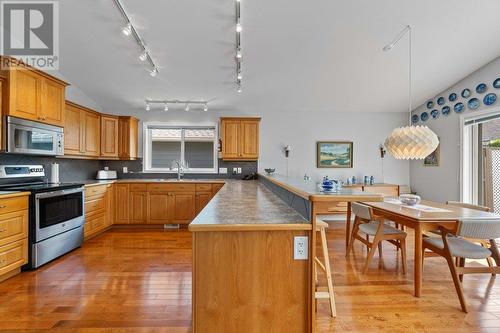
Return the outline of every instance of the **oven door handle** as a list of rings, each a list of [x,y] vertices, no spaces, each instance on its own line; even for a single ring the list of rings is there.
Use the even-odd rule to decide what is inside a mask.
[[[39,199],[52,197],[59,196],[76,193],[81,192],[83,193],[84,191],[83,187],[78,188],[72,189],[60,190],[48,192],[39,193],[35,195],[35,199]]]

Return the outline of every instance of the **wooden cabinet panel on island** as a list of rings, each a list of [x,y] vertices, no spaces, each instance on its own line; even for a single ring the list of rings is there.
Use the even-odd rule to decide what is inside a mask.
[[[64,126],[64,113],[65,87],[69,84],[44,72],[22,64],[13,60],[8,63],[8,69],[2,70],[2,74],[6,79],[3,91],[4,98],[3,105],[3,114],[16,117],[40,122],[58,126]],[[2,61],[7,59],[9,57],[2,57]]]
[[[101,143],[100,156],[103,157],[118,158],[119,126],[119,121],[117,116],[105,115],[101,115]]]
[[[121,159],[127,159],[134,160],[138,158],[138,121],[135,117],[131,117],[119,116],[119,128],[118,157]]]
[[[224,117],[221,120],[222,159],[227,160],[250,161],[257,160],[259,156],[259,128],[260,118],[246,118]]]

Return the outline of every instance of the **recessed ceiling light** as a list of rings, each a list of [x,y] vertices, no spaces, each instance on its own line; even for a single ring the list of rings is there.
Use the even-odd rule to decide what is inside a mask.
[[[145,50],[140,54],[139,59],[142,61],[146,61],[148,56],[148,54],[146,50]]]
[[[121,29],[123,30],[122,31],[125,36],[130,36],[132,32],[132,27],[131,23],[129,23]]]

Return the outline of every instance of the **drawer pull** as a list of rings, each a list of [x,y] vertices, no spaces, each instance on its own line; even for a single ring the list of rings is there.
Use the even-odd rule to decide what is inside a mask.
[[[6,208],[9,206],[5,205],[0,205],[0,208]]]
[[[6,262],[6,260],[0,260],[0,264],[2,264]]]
[[[8,230],[6,229],[0,229],[0,233],[6,232]]]

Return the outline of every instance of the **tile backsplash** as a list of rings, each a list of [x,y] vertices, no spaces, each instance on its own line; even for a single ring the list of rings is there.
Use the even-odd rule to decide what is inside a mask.
[[[0,153],[0,165],[23,165],[21,164],[43,165],[46,171],[46,176],[50,175],[51,163],[58,163],[60,171],[60,182],[71,182],[95,179],[97,171],[107,166],[112,170],[118,171],[118,178],[175,178],[177,174],[165,173],[142,173],[142,160],[129,161],[103,160],[89,160],[65,158],[60,158],[37,156]],[[186,174],[184,178],[230,178],[239,179],[252,172],[257,173],[257,162],[230,162],[219,159],[219,168],[228,168],[228,174]],[[242,168],[242,174],[232,175],[232,168]],[[123,166],[128,167],[129,173],[123,175],[122,170]]]

